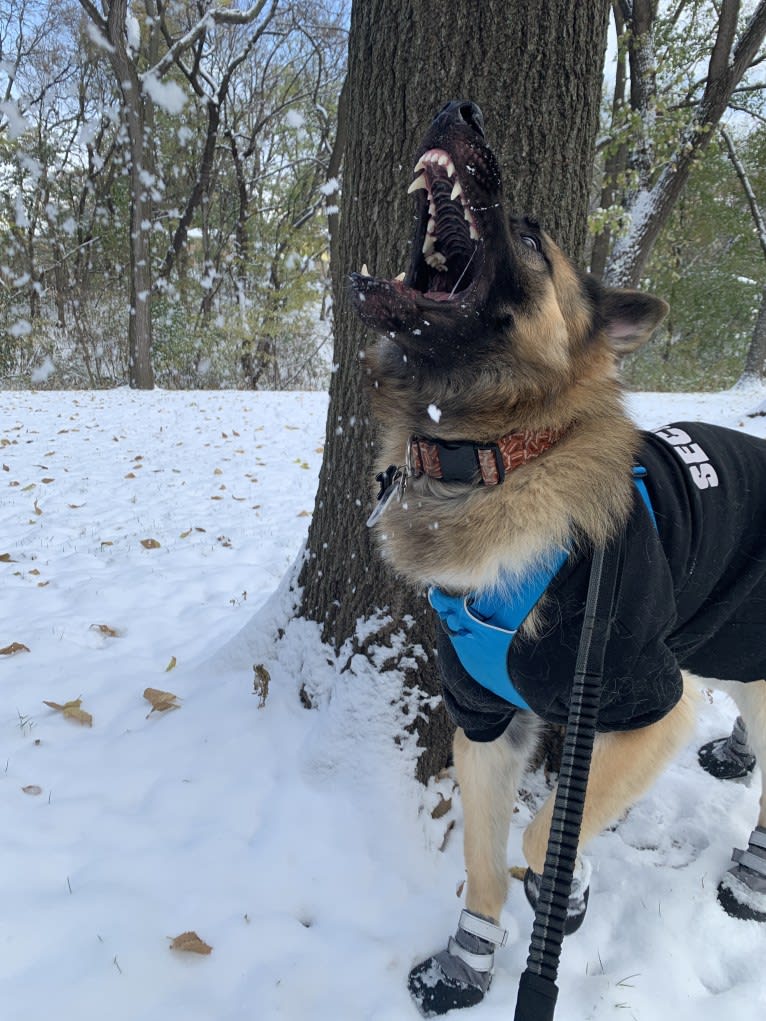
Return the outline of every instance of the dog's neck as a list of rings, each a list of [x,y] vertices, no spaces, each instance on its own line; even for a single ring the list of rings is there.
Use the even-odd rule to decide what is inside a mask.
[[[439,481],[492,486],[501,484],[508,473],[543,454],[563,436],[566,430],[549,428],[535,431],[528,430],[509,433],[492,442],[486,443],[467,440],[448,441],[427,437],[411,436],[408,443],[407,464],[413,477],[425,476]]]

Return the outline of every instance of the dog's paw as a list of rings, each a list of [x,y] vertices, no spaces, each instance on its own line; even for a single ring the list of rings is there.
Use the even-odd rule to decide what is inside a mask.
[[[447,949],[429,958],[411,970],[408,980],[408,988],[423,1017],[435,1017],[456,1009],[474,1006],[482,1000],[491,983],[495,947],[505,946],[508,933],[489,919],[464,909],[461,914],[456,935],[449,940]]]
[[[581,860],[580,868],[573,878],[571,890],[567,906],[567,914],[564,929],[564,935],[570,935],[579,929],[585,917],[589,899],[589,890],[590,868]],[[531,907],[536,911],[540,892],[542,877],[528,868],[525,874],[523,882],[525,894]]]
[[[443,1015],[450,1010],[474,1006],[484,998],[491,981],[491,974],[475,972],[472,968],[445,950],[425,960],[410,971],[408,979],[408,989],[421,1014],[427,1018]]]
[[[730,916],[740,919],[766,922],[766,827],[758,826],[751,834],[747,850],[735,849],[733,855],[734,866],[726,873],[718,887],[717,895],[720,904]]]

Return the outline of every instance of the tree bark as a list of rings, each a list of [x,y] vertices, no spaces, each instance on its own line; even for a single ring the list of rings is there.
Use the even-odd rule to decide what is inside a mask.
[[[432,0],[368,0],[353,4],[343,122],[346,142],[340,221],[331,254],[335,303],[335,369],[331,386],[324,459],[303,569],[301,615],[321,623],[325,640],[350,653],[372,643],[384,644],[402,631],[403,639],[392,643],[390,665],[398,665],[403,657],[417,658],[420,666],[406,674],[406,687],[423,693],[414,725],[424,746],[417,773],[423,781],[447,762],[451,729],[442,708],[431,710],[431,697],[440,691],[433,658],[433,629],[426,599],[393,577],[373,548],[365,522],[372,502],[371,475],[374,432],[360,386],[360,358],[369,339],[348,305],[346,276],[366,262],[374,274],[394,276],[406,267],[414,210],[407,193],[418,142],[437,110],[451,98],[473,99],[483,110],[489,140],[503,167],[508,206],[538,217],[576,260],[583,254],[610,0],[572,5],[564,0],[486,0],[482,4],[459,0],[446,9]],[[432,26],[449,18],[449,40]]]
[[[152,289],[152,277],[150,239],[151,205],[143,175],[146,164],[144,102],[141,84],[135,64],[128,52],[126,34],[127,0],[111,0],[106,23],[107,35],[112,48],[109,52],[109,58],[123,99],[123,109],[128,137],[130,194],[130,207],[128,365],[129,384],[131,388],[153,389],[154,379],[151,357],[152,349],[152,329],[150,300]]]

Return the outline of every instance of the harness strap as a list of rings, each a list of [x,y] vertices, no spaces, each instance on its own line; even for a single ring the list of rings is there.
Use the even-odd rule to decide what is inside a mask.
[[[507,667],[509,649],[517,631],[568,559],[569,550],[559,549],[551,552],[547,559],[530,571],[520,582],[501,583],[491,590],[455,596],[433,586],[428,593],[429,602],[442,621],[460,662],[469,675],[483,686],[519,709],[529,710],[530,706],[516,688]],[[647,473],[643,466],[634,466],[633,471],[634,484],[649,512],[655,528],[657,524],[645,480]]]

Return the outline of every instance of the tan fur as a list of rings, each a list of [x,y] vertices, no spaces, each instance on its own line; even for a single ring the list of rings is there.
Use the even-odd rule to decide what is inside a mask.
[[[664,718],[650,726],[634,731],[597,735],[589,777],[579,845],[584,847],[608,825],[616,820],[647,791],[672,758],[689,740],[693,731],[699,691],[685,675],[683,697]],[[555,795],[555,789],[526,830],[523,839],[523,850],[529,866],[540,875],[543,870]]]

